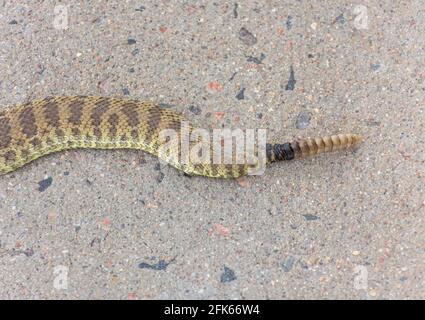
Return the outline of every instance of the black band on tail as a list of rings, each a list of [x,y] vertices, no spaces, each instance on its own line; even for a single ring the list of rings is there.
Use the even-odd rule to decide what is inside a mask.
[[[267,160],[270,162],[286,160],[290,160],[294,159],[295,155],[294,151],[291,145],[291,143],[285,143],[283,144],[267,144],[266,146],[266,150]]]

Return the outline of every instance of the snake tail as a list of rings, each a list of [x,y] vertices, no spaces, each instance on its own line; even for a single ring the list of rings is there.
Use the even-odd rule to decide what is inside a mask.
[[[362,139],[360,135],[354,134],[340,134],[336,135],[326,136],[323,137],[302,139],[281,144],[267,144],[266,147],[267,162],[272,162],[289,160],[325,153],[346,149],[356,146]]]
[[[173,131],[177,142],[184,135],[193,133],[196,129],[193,125],[184,126],[185,118],[180,114],[149,101],[140,101],[109,97],[83,96],[56,96],[31,101],[18,105],[0,109],[0,175],[12,172],[41,157],[56,152],[73,149],[133,149],[142,150],[155,156],[187,174],[218,178],[236,178],[250,173],[253,165],[247,162],[239,161],[234,157],[228,162],[221,160],[214,162],[213,144],[209,147],[210,161],[200,162],[178,158],[182,151],[178,142],[169,145],[169,151],[178,157],[170,157],[163,152],[161,134],[165,131]],[[295,158],[349,147],[360,140],[359,136],[350,134],[312,139],[300,140],[291,143],[268,145],[267,151],[269,162],[280,160],[289,160]],[[197,146],[197,141],[190,141],[189,151]]]

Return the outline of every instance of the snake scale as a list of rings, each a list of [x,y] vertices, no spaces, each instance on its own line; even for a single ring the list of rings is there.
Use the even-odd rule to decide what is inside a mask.
[[[108,149],[139,149],[157,156],[171,165],[190,175],[197,175],[220,178],[235,178],[248,174],[250,165],[243,163],[198,163],[184,162],[164,156],[159,151],[159,135],[162,129],[173,129],[179,134],[184,116],[150,102],[129,100],[117,98],[86,96],[59,96],[37,100],[0,110],[0,174],[5,174],[11,172],[40,157],[51,153],[69,149],[85,148]],[[286,160],[348,148],[357,144],[362,138],[357,134],[339,134],[319,138],[298,140],[290,143],[276,144],[266,143],[266,162],[270,163],[275,161]],[[189,126],[189,131],[193,131],[195,127]]]

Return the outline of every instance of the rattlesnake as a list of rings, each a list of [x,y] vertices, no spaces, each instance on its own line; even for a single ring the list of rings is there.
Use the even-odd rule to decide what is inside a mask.
[[[253,165],[233,161],[229,163],[193,163],[189,161],[184,163],[179,159],[167,157],[159,151],[161,144],[159,136],[162,129],[173,129],[180,135],[182,124],[185,120],[183,116],[169,109],[161,108],[156,103],[104,97],[84,96],[64,96],[62,97],[51,97],[0,110],[0,174],[7,174],[44,155],[68,149],[85,148],[110,149],[140,149],[156,156],[188,174],[222,178],[235,178],[248,174]],[[313,139],[305,139],[283,144],[269,144],[265,145],[266,163],[282,160],[290,160],[294,158],[342,149],[356,145],[362,138],[357,134],[339,134]],[[189,133],[195,129],[189,124]]]

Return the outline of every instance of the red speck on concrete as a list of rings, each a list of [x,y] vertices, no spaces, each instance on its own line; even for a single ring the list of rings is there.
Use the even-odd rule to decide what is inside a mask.
[[[287,52],[291,51],[293,46],[292,41],[287,41],[284,46],[284,51]]]
[[[222,87],[219,82],[215,81],[211,81],[213,82],[209,82],[207,86],[208,89],[214,91],[221,91],[222,89]]]
[[[236,180],[239,186],[243,188],[247,188],[250,185],[248,180],[247,178],[242,176],[242,177],[237,178]]]
[[[105,217],[103,221],[103,229],[105,230],[109,230],[110,226],[110,222],[109,218]]]
[[[215,115],[216,119],[219,120],[223,118],[225,114],[224,112],[216,112]]]
[[[127,299],[130,300],[136,300],[137,298],[137,294],[134,292],[130,292],[129,294],[128,292]]]
[[[223,237],[227,237],[230,233],[230,230],[222,225],[220,224],[215,224],[217,223],[213,224],[211,228],[209,229],[208,233],[210,236],[213,235],[218,235]]]

